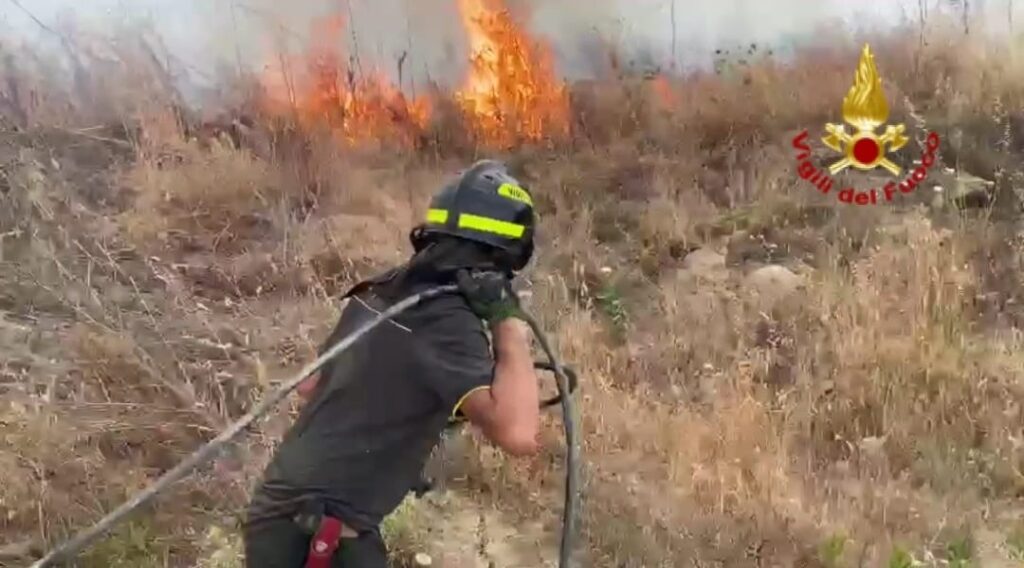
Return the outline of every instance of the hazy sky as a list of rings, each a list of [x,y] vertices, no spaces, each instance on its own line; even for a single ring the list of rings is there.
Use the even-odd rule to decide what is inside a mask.
[[[445,79],[459,77],[464,65],[463,41],[454,0],[349,0],[299,0],[286,3],[274,0],[19,0],[21,4],[48,25],[72,22],[81,29],[107,30],[115,24],[133,25],[148,20],[176,56],[197,69],[210,69],[215,60],[242,61],[248,65],[260,65],[274,49],[272,29],[283,30],[295,46],[308,31],[310,22],[326,14],[339,11],[356,23],[354,30],[362,60],[379,62],[390,72],[402,50],[411,52],[406,67],[419,78]],[[905,17],[917,18],[918,0],[878,0],[866,2],[839,0],[676,0],[676,58],[685,66],[708,64],[712,50],[751,43],[783,45],[811,35],[822,26],[827,30],[880,29]],[[578,41],[589,33],[617,37],[625,46],[636,49],[646,46],[661,63],[671,60],[671,0],[509,0],[532,6],[531,28],[551,41],[557,50],[560,71],[568,75],[580,74],[587,54]],[[0,0],[0,26],[35,38],[39,28],[8,0]],[[973,6],[983,5],[991,20],[1005,22],[1010,0],[972,0]],[[949,4],[949,0],[926,0],[930,4]],[[351,42],[353,29],[347,29],[347,40]]]

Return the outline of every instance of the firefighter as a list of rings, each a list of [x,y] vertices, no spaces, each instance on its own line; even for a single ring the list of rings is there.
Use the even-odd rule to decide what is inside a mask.
[[[432,200],[424,222],[409,234],[415,252],[405,264],[358,284],[345,295],[349,300],[322,351],[396,302],[416,292],[442,284],[458,283],[459,292],[428,300],[379,326],[311,377],[299,389],[306,401],[294,425],[284,436],[253,495],[244,525],[246,565],[250,568],[386,568],[388,555],[378,526],[419,482],[424,463],[451,418],[465,418],[505,452],[521,457],[538,451],[539,396],[526,325],[516,317],[520,306],[510,283],[533,255],[534,215],[531,194],[500,162],[483,159],[445,186]]]

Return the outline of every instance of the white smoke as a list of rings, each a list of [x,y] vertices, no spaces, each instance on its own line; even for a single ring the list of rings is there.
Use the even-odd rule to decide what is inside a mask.
[[[259,69],[284,48],[296,52],[309,40],[310,24],[331,14],[340,14],[347,22],[343,40],[349,55],[357,56],[360,66],[377,68],[397,81],[399,59],[403,59],[403,88],[409,90],[433,80],[447,86],[459,81],[466,67],[465,40],[454,0],[313,0],[282,2],[275,0],[100,0],[19,0],[22,10],[10,0],[0,0],[0,24],[7,35],[39,42],[54,41],[52,34],[41,32],[37,23],[26,15],[26,10],[47,26],[65,30],[68,26],[95,31],[147,25],[158,33],[167,50],[178,60],[190,82],[212,77],[219,66]],[[855,3],[844,0],[579,0],[508,0],[507,4],[527,7],[529,28],[553,47],[560,73],[572,78],[589,74],[598,37],[613,41],[629,56],[643,56],[651,63],[667,70],[673,63],[683,69],[710,65],[714,51],[753,44],[783,52],[789,46],[812,37],[878,29],[918,18],[919,5],[927,4],[929,11],[956,10],[957,0],[888,0],[884,2]],[[1013,0],[972,0],[975,20],[996,27],[1014,19],[1024,22],[1024,8],[1013,6]],[[1017,18],[1009,18],[1011,6]]]

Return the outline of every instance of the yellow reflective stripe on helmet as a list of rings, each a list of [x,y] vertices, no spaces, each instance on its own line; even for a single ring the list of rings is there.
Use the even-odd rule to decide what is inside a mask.
[[[532,207],[533,205],[532,200],[528,192],[521,188],[510,183],[505,183],[498,187],[498,194],[503,196],[526,204]]]
[[[461,214],[459,218],[458,227],[496,234],[502,236],[513,238],[521,238],[525,231],[525,226],[519,224],[511,223],[490,218],[467,214]]]
[[[428,209],[426,219],[428,223],[434,223],[443,224],[447,222],[448,216],[448,211],[441,209]]]
[[[469,214],[460,214],[457,227],[495,234],[506,237],[515,238],[521,238],[525,232],[526,226],[487,217]],[[439,224],[447,223],[449,215],[448,210],[440,209],[428,209],[426,219],[428,223]]]

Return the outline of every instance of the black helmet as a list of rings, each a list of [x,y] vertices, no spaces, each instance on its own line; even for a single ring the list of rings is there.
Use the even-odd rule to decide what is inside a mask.
[[[441,190],[431,201],[424,224],[414,229],[411,237],[414,247],[420,249],[434,235],[448,235],[484,244],[497,249],[501,264],[511,271],[521,270],[532,257],[535,219],[531,194],[520,182],[509,174],[504,164],[491,160],[480,160]]]

